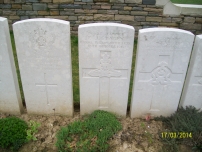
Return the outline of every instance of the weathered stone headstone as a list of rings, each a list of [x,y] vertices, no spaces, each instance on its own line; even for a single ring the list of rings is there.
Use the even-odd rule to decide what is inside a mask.
[[[183,106],[184,108],[187,106],[191,105],[197,108],[198,109],[202,110],[202,35],[197,35],[195,39],[195,42],[192,54],[188,71],[183,92],[181,99],[180,106]]]
[[[17,22],[13,24],[14,34],[16,42],[16,46],[22,82],[25,98],[27,110],[29,114],[51,114],[66,115],[73,116],[73,104],[72,81],[71,56],[70,41],[70,26],[69,22],[55,19],[31,19]]]
[[[153,28],[149,29],[144,29],[139,31],[138,42],[137,57],[136,62],[136,66],[135,70],[133,92],[131,106],[131,117],[141,117],[148,114],[152,116],[168,116],[177,110],[187,69],[194,39],[194,35],[190,32],[178,29],[166,28]]]
[[[80,104],[81,114],[90,113],[98,109],[113,112],[117,114],[122,116],[126,116],[126,112],[128,99],[128,95],[130,76],[132,59],[134,38],[134,34],[135,30],[132,26],[114,23],[95,23],[93,24],[88,24],[79,26],[79,61],[80,83]]]
[[[23,109],[22,102],[20,94],[18,82],[16,72],[13,55],[10,38],[9,28],[8,26],[8,22],[6,18],[0,17],[0,112],[2,112],[14,114],[19,114],[21,113]]]

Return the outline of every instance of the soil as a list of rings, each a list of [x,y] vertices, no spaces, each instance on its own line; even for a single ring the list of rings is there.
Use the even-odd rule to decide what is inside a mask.
[[[161,152],[164,146],[160,139],[159,134],[164,128],[161,121],[157,121],[151,120],[147,121],[144,119],[131,119],[128,114],[126,118],[118,118],[123,126],[123,129],[112,137],[109,141],[109,148],[107,152]],[[57,152],[57,148],[55,144],[57,140],[56,135],[57,131],[62,127],[67,125],[77,120],[81,120],[80,114],[77,109],[73,117],[55,116],[39,116],[24,114],[16,116],[28,122],[32,120],[40,123],[42,125],[38,128],[38,132],[36,135],[38,141],[31,141],[22,146],[19,150],[19,152]],[[191,148],[181,144],[180,148],[182,152],[191,152]],[[9,114],[0,114],[0,119],[10,116]],[[1,152],[10,152],[7,150],[0,149]]]

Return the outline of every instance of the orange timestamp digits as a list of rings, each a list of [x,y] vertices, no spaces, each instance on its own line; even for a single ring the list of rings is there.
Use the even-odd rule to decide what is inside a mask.
[[[192,138],[192,132],[162,132],[161,135],[162,138],[176,138],[181,139],[188,138]]]

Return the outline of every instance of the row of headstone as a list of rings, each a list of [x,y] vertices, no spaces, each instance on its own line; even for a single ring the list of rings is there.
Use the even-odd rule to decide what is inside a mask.
[[[200,109],[202,104],[200,100],[202,96],[202,35],[196,37],[193,52],[192,48],[194,40],[194,35],[190,32],[178,29],[166,28],[152,28],[139,30],[137,54],[134,77],[131,107],[131,117],[140,117],[149,114],[153,116],[158,116],[162,115],[167,116],[176,111],[179,103],[182,91],[183,90],[180,106],[192,105]],[[17,22],[13,24],[13,28],[20,71],[27,110],[28,114],[52,114],[73,116],[72,72],[71,59],[70,26],[69,22],[55,19],[31,19]],[[129,88],[135,31],[133,27],[126,25],[114,23],[94,23],[94,24],[79,25],[79,63],[80,85],[80,109],[81,115],[92,112],[97,109],[109,111],[122,116],[126,116]],[[22,110],[22,106],[12,52],[7,19],[0,17],[0,111],[19,114]],[[184,89],[183,88],[189,62],[192,51],[192,56]]]

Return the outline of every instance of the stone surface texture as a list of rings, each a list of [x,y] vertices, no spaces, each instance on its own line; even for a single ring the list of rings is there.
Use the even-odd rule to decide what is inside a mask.
[[[87,24],[79,26],[79,62],[80,84],[80,111],[82,115],[92,112],[97,109],[109,111],[125,117],[126,113],[128,98],[129,85],[131,68],[133,50],[134,36],[134,28],[130,26],[122,24],[112,23],[95,23],[93,24]]]
[[[170,0],[156,0],[156,6],[163,6],[167,4]]]
[[[142,2],[142,0],[125,0],[125,3],[132,3],[141,4]]]
[[[186,78],[185,85],[181,99],[180,106],[183,106],[184,108],[187,106],[191,105],[197,108],[198,109],[202,110],[202,71],[202,35],[197,35],[195,39],[195,42],[191,58],[187,76]]]
[[[182,30],[170,28],[151,28],[149,29],[143,29],[139,31],[138,39],[138,43],[136,63],[133,86],[133,92],[131,106],[131,110],[130,114],[132,118],[137,117],[141,117],[148,114],[152,116],[168,116],[175,112],[178,106],[187,69],[194,39],[194,35],[190,32]]]
[[[180,7],[176,6],[170,1],[167,3],[166,2],[166,6],[165,4],[163,11],[163,14],[168,15],[176,15],[176,16],[180,15],[181,11]]]
[[[142,0],[142,4],[147,5],[155,5],[156,4],[156,0]]]
[[[171,3],[170,0],[156,0],[156,5],[154,0],[110,0],[109,2],[105,1],[83,0],[24,0],[15,0],[15,4],[12,0],[4,0],[4,3],[0,3],[0,16],[8,18],[9,23],[9,27],[12,31],[12,24],[16,22],[16,21],[33,18],[50,18],[61,19],[65,20],[70,21],[70,30],[72,34],[77,35],[78,33],[78,26],[82,24],[108,22],[127,24],[134,27],[136,30],[136,38],[138,35],[138,30],[147,27],[151,27],[155,26],[160,27],[173,27],[188,30],[194,34],[198,35],[202,33],[201,22],[202,18],[202,14],[201,9],[195,9],[184,7],[178,6]],[[167,24],[164,19],[160,20],[157,18],[168,18],[172,19],[172,23]],[[167,11],[168,14],[171,12],[170,15],[165,15]],[[191,22],[187,18],[191,17]],[[137,23],[133,24],[134,20]],[[182,8],[181,10],[178,8]]]
[[[33,5],[33,9],[34,11],[41,10],[47,10],[47,4],[43,4],[38,3],[34,4]]]
[[[175,4],[170,1],[164,6],[164,15],[182,15],[180,14],[185,15],[194,15],[198,16],[197,15],[201,16],[202,12],[202,5],[198,5],[182,4]]]
[[[53,0],[53,3],[73,3],[75,1],[71,0]]]
[[[22,102],[20,94],[19,88],[16,71],[14,61],[11,43],[9,30],[8,26],[8,22],[6,18],[0,17],[0,112],[15,114],[20,114],[23,110]]]
[[[70,26],[69,22],[60,20],[52,19],[31,19],[29,20],[17,22],[13,25],[16,47],[18,55],[18,59],[22,82],[26,105],[28,114],[41,114],[50,115],[52,114],[73,116],[73,104],[72,81],[71,54],[70,43]]]

